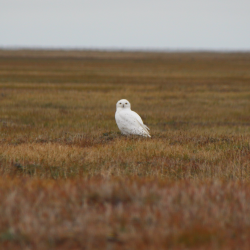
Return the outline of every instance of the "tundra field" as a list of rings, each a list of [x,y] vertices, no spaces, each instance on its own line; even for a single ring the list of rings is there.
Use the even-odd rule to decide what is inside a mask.
[[[166,53],[75,51],[10,51],[0,50],[0,239],[0,249],[36,249],[40,250],[51,249],[107,249],[146,250],[184,249],[250,249],[250,53]],[[114,119],[116,102],[124,97],[131,102],[132,109],[138,113],[149,128],[152,138],[121,135]]]

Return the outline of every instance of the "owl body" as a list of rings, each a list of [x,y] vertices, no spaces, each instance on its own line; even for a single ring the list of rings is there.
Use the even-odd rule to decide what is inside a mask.
[[[123,100],[118,101],[116,105],[116,109],[115,118],[117,124],[122,134],[127,135],[131,135],[129,134],[136,135],[140,135],[146,137],[151,137],[148,131],[149,129],[143,122],[140,116],[135,112],[131,110],[131,106],[129,102],[125,99],[121,99]]]

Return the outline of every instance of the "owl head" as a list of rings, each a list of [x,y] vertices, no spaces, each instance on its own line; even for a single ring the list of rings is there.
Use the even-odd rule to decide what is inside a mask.
[[[131,109],[131,105],[129,101],[125,99],[122,99],[118,101],[116,105],[116,109]]]

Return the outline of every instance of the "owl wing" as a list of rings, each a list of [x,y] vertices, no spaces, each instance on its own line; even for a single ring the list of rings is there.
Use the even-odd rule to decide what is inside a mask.
[[[136,118],[140,123],[142,125],[148,130],[150,130],[143,122],[141,118],[136,112],[132,111],[131,111]]]
[[[151,137],[148,131],[148,130],[147,126],[143,124],[143,122],[141,118],[136,112],[130,110],[128,111],[124,111],[120,113],[120,117],[119,117],[122,121],[122,122],[128,129],[129,127],[132,133],[138,130],[139,135],[140,133],[144,135],[145,136]]]

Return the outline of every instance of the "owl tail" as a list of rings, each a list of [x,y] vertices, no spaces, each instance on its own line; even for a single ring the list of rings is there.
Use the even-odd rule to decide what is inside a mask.
[[[141,124],[142,127],[146,134],[145,137],[151,137],[148,130],[150,130],[145,124]]]

